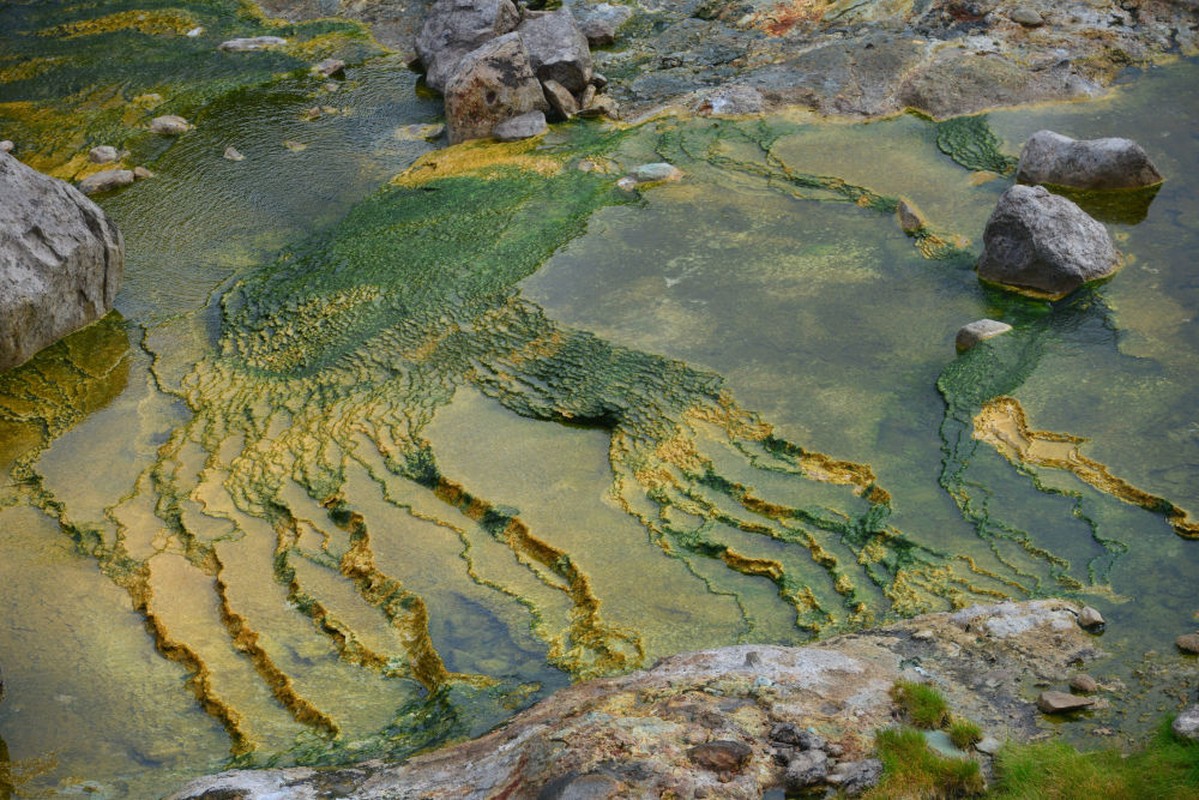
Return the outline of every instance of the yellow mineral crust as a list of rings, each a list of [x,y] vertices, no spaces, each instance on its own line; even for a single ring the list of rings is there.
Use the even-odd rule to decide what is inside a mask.
[[[1120,500],[1164,515],[1175,532],[1185,538],[1199,538],[1199,525],[1192,521],[1186,511],[1167,500],[1139,489],[1111,473],[1106,466],[1083,455],[1078,448],[1086,439],[1068,434],[1030,429],[1024,409],[1016,399],[1008,396],[1001,396],[986,403],[974,420],[974,437],[991,445],[1011,463],[1066,470],[1093,487]]]

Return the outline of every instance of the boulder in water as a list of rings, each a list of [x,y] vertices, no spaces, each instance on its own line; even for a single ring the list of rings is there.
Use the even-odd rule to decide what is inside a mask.
[[[1015,185],[1005,191],[988,221],[984,233],[984,248],[977,269],[980,279],[1036,295],[1056,299],[1064,296],[1086,283],[1110,276],[1119,268],[1119,258],[1111,237],[1105,227],[1081,210],[1076,204],[1041,187]]]
[[[180,135],[185,133],[193,127],[185,118],[177,115],[165,115],[154,118],[151,122],[150,127],[151,132],[164,135]]]
[[[504,121],[535,111],[543,112],[549,109],[540,84],[532,70],[526,49],[519,33],[509,33],[492,40],[463,58],[445,89],[445,115],[450,144],[491,136],[496,126]]]
[[[8,154],[0,153],[0,193],[5,211],[0,217],[0,370],[17,366],[60,338],[104,316],[111,310],[123,273],[124,249],[121,233],[100,208],[71,185],[36,172]]]
[[[990,319],[981,319],[963,326],[957,333],[955,339],[955,345],[958,352],[964,352],[971,349],[981,342],[1008,332],[1012,330],[1012,326],[1002,322]]]
[[[80,191],[87,195],[96,194],[113,190],[133,183],[136,177],[132,170],[118,169],[108,169],[93,174],[85,178],[80,182],[78,187]]]
[[[463,58],[489,41],[513,31],[520,21],[520,14],[511,0],[437,0],[430,8],[415,42],[417,52],[426,74],[425,79],[428,86],[444,94],[451,79]]]
[[[1140,188],[1160,184],[1164,179],[1141,146],[1130,139],[1113,137],[1090,140],[1076,140],[1048,130],[1041,130],[1029,137],[1021,153],[1016,177],[1019,182],[1031,184],[1044,184],[1092,190]]]

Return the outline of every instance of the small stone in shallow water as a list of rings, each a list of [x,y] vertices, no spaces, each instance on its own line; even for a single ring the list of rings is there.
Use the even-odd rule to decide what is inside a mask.
[[[135,166],[132,171],[134,178],[138,180],[146,179],[155,177],[155,173],[143,166]]]
[[[955,345],[958,352],[968,351],[981,342],[1008,332],[1012,330],[1012,326],[1005,323],[989,319],[981,319],[962,327],[957,333],[955,339]]]
[[[111,169],[95,173],[87,177],[80,182],[78,188],[85,194],[89,195],[107,191],[126,186],[134,182],[135,177],[133,171],[120,169]]]
[[[179,135],[185,133],[193,127],[185,118],[177,115],[164,115],[153,119],[150,124],[150,129],[153,133],[165,135]]]
[[[1185,653],[1192,654],[1199,654],[1199,633],[1180,635],[1175,642],[1176,646]]]
[[[1074,690],[1086,694],[1090,694],[1099,690],[1099,683],[1091,676],[1083,672],[1072,677],[1070,681],[1070,687]]]
[[[345,62],[339,59],[330,58],[322,61],[312,67],[311,72],[324,78],[329,78],[335,75],[343,74],[346,66]]]
[[[901,230],[908,234],[912,234],[924,229],[927,225],[926,219],[923,213],[914,202],[905,197],[900,197],[897,208],[897,216]]]
[[[100,145],[89,150],[89,160],[95,163],[110,163],[118,160],[120,155],[115,147],[108,145]]]
[[[1093,706],[1096,703],[1094,699],[1082,697],[1058,691],[1044,691],[1038,696],[1037,703],[1038,708],[1045,713],[1061,713],[1079,710]]]
[[[292,152],[301,152],[307,149],[308,145],[303,143],[292,140],[284,140],[282,144],[286,148]]]
[[[656,162],[638,166],[633,170],[632,177],[639,183],[677,181],[683,177],[683,171],[677,167],[665,162]]]
[[[233,146],[228,146],[225,150],[223,156],[227,160],[237,162],[243,161],[246,157]]]
[[[1086,606],[1081,609],[1078,618],[1078,622],[1081,627],[1087,630],[1092,630],[1102,628],[1105,624],[1105,620],[1098,610],[1090,606]]]

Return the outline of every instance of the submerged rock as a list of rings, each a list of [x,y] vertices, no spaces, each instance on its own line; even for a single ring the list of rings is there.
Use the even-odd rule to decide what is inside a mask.
[[[223,154],[223,158],[230,161],[238,162],[244,160],[245,156],[233,146],[229,145],[225,150]]]
[[[1067,199],[1052,194],[1042,187],[1014,185],[1003,194],[988,221],[984,233],[984,249],[977,266],[978,276],[985,281],[1052,298],[1060,298],[1089,282],[1111,276],[1119,267],[1118,253],[1106,228]]]
[[[979,343],[986,340],[1003,334],[1012,330],[1012,326],[999,321],[988,319],[981,319],[963,326],[957,333],[955,339],[955,345],[958,352],[964,352],[971,349]]]
[[[153,133],[165,135],[178,135],[188,132],[193,126],[184,118],[177,115],[165,115],[154,118],[150,124],[150,129]]]
[[[504,121],[535,111],[545,112],[549,107],[539,83],[531,68],[527,52],[519,34],[509,33],[491,41],[463,58],[445,90],[445,115],[450,144],[491,136],[496,126]]]
[[[415,42],[416,50],[425,70],[425,79],[428,86],[444,94],[459,63],[468,54],[490,41],[514,30],[520,21],[520,13],[510,0],[438,0],[430,8]]]
[[[1047,184],[1082,189],[1126,189],[1147,187],[1161,183],[1164,179],[1142,147],[1134,141],[1124,138],[1103,138],[1091,140],[1075,140],[1048,130],[1041,130],[1029,137],[1022,150],[1016,176],[1018,181],[1030,184]]]
[[[4,198],[5,213],[0,216],[0,370],[17,366],[60,338],[104,316],[110,311],[123,275],[124,247],[120,232],[99,207],[65,182],[40,174],[6,153],[0,153],[0,197]]]
[[[116,161],[120,158],[120,153],[115,147],[108,145],[100,145],[89,150],[89,160],[94,163],[108,163]]]
[[[1075,711],[1087,708],[1095,704],[1094,699],[1057,691],[1044,691],[1038,696],[1037,705],[1042,712],[1049,714]]]
[[[78,187],[80,191],[87,195],[95,194],[109,191],[132,184],[137,177],[132,170],[118,169],[110,169],[95,173],[85,178],[80,182]]]
[[[672,182],[681,180],[684,174],[682,170],[671,164],[664,162],[655,162],[641,165],[633,169],[632,176],[637,183],[664,182]]]

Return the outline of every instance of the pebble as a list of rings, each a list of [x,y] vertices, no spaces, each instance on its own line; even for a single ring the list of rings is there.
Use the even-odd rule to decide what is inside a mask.
[[[228,146],[225,150],[223,156],[227,160],[237,162],[243,161],[246,157],[233,146]]]
[[[1041,14],[1034,9],[1024,6],[1017,6],[1010,14],[1010,18],[1015,22],[1026,27],[1041,27],[1045,22]]]
[[[135,166],[132,171],[134,178],[138,180],[146,179],[155,177],[155,173],[143,166]]]
[[[1074,676],[1070,681],[1070,688],[1081,693],[1090,694],[1099,690],[1099,683],[1091,676],[1085,673],[1081,673]]]
[[[312,72],[324,78],[329,78],[335,75],[343,74],[346,66],[345,62],[339,59],[330,58],[322,61],[312,67]]]
[[[971,349],[981,342],[1003,334],[1012,330],[1012,326],[999,321],[988,319],[981,319],[966,325],[959,329],[955,337],[955,347],[958,352],[964,352]]]
[[[921,629],[912,634],[912,638],[918,641],[925,641],[923,642],[933,641],[935,637],[935,633],[930,629]]]
[[[897,207],[897,215],[901,230],[908,234],[913,234],[926,227],[927,223],[925,216],[915,203],[906,197],[900,197]]]

